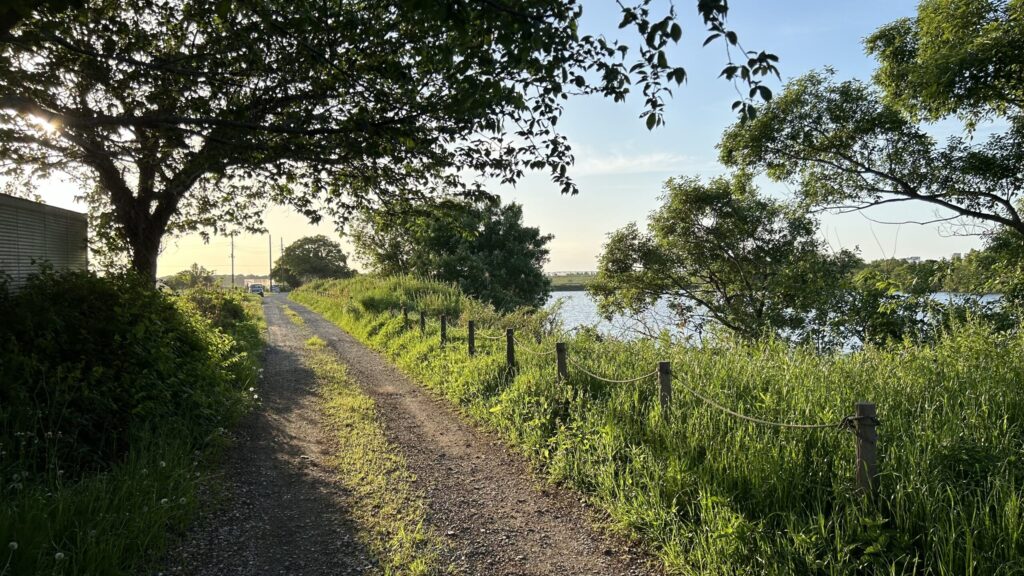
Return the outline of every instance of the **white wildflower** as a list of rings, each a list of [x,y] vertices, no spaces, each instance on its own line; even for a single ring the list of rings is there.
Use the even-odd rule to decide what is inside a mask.
[[[8,548],[12,551],[14,551],[18,549],[18,542],[14,541],[12,541],[8,543]]]
[[[55,560],[58,561],[62,561],[64,558],[64,554],[61,552],[57,552],[54,556]]]

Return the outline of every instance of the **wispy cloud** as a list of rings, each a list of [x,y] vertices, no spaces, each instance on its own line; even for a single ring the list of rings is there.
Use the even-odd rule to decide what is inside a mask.
[[[574,176],[589,176],[600,175],[675,172],[691,169],[701,162],[697,159],[679,154],[659,152],[637,154],[605,153],[589,153],[583,150],[576,150],[576,163],[571,171]]]

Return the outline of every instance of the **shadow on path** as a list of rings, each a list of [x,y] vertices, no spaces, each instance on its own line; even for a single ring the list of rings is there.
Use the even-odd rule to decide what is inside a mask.
[[[185,575],[332,575],[361,574],[377,566],[371,555],[356,538],[356,528],[345,505],[346,491],[334,478],[329,462],[332,446],[320,423],[314,374],[302,365],[301,356],[305,338],[302,330],[292,324],[282,311],[282,299],[267,297],[263,303],[269,332],[264,361],[264,378],[258,391],[263,404],[246,417],[233,433],[235,438],[223,463],[225,502],[206,511],[186,537],[169,556],[169,573]]]
[[[599,514],[583,505],[577,494],[537,482],[524,459],[511,453],[495,435],[481,431],[465,422],[448,402],[434,397],[397,370],[386,360],[316,313],[290,300],[288,305],[304,319],[307,328],[325,340],[347,366],[349,375],[374,399],[388,441],[401,450],[416,480],[415,487],[426,495],[429,508],[428,521],[449,540],[452,557],[446,559],[466,573],[477,575],[606,575],[610,576],[659,574],[645,555],[593,528]]]

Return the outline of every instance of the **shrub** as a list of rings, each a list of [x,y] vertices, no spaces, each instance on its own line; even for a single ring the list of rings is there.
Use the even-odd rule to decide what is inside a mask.
[[[71,476],[105,467],[125,456],[132,436],[147,430],[175,428],[181,433],[201,436],[232,421],[242,408],[241,384],[235,380],[245,369],[232,373],[234,363],[246,361],[230,338],[216,329],[200,312],[218,312],[214,319],[237,331],[245,323],[229,298],[219,303],[206,294],[186,306],[153,290],[150,284],[132,275],[101,278],[85,273],[45,273],[32,279],[21,292],[0,299],[0,377],[0,433],[13,457],[31,473],[59,467]]]
[[[155,292],[150,283],[131,276],[99,278],[89,274],[47,272],[31,280],[23,292],[12,294],[0,289],[0,480],[0,574],[136,574],[161,551],[169,531],[182,530],[196,511],[196,490],[208,456],[216,454],[226,441],[223,431],[246,406],[257,375],[262,317],[258,298],[203,289],[172,298]]]

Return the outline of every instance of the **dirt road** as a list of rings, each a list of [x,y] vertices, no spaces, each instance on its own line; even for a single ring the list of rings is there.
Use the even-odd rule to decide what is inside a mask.
[[[314,312],[277,294],[266,297],[265,308],[270,333],[264,385],[265,406],[245,423],[227,468],[228,483],[239,499],[218,517],[207,518],[182,550],[188,555],[180,574],[345,574],[373,570],[373,560],[351,537],[355,529],[347,519],[343,494],[322,460],[331,448],[318,423],[311,375],[300,363],[299,352],[309,332],[321,337],[348,368],[349,375],[374,399],[388,441],[401,451],[429,507],[428,521],[449,543],[446,561],[457,573],[475,575],[635,575],[659,573],[642,554],[593,528],[596,516],[573,493],[546,485],[531,474],[525,460],[507,450],[497,437],[472,427],[450,405],[416,385],[380,356]],[[292,324],[281,311],[286,304],[305,320],[304,329]]]

